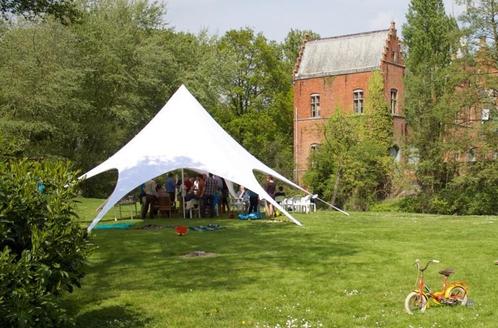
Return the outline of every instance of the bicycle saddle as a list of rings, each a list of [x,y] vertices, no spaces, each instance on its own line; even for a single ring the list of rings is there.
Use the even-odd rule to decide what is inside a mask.
[[[443,275],[447,277],[448,277],[455,272],[452,268],[446,268],[446,269],[439,271],[439,274]]]

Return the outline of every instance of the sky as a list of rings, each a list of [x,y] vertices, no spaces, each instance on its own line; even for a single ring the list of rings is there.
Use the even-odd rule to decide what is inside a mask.
[[[161,0],[166,6],[166,22],[177,31],[191,32],[196,34],[206,28],[210,34],[221,35],[228,30],[249,27],[258,32],[262,32],[269,40],[283,41],[290,29],[310,30],[319,34],[324,37],[363,32],[388,28],[391,21],[395,21],[400,36],[401,27],[405,20],[405,15],[408,9],[409,0]],[[447,13],[457,16],[461,13],[462,8],[455,4],[455,0],[444,0]]]

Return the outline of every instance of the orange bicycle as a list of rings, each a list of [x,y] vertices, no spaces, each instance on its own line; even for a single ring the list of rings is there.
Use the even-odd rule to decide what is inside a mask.
[[[424,272],[431,263],[439,263],[439,261],[434,259],[427,262],[425,266],[421,267],[419,258],[415,262],[418,272],[416,288],[415,290],[408,294],[405,300],[405,309],[407,313],[412,314],[415,312],[424,312],[430,304],[437,305],[466,305],[468,301],[468,288],[465,282],[461,281],[448,281],[449,276],[454,273],[454,270],[449,268],[439,271],[440,274],[444,276],[442,289],[440,291],[432,292],[430,288],[426,283],[424,277]]]

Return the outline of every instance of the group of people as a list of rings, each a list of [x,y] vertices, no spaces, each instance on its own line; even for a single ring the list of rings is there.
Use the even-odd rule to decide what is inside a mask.
[[[182,196],[183,195],[186,203],[195,201],[198,206],[200,206],[200,210],[201,216],[210,217],[221,215],[229,212],[228,198],[229,194],[228,187],[224,179],[211,173],[207,174],[209,175],[200,174],[193,178],[188,176],[183,184]]]
[[[247,212],[248,214],[251,213],[259,212],[259,195],[253,191],[244,187],[245,186],[240,186],[239,193],[238,191],[237,197],[238,203],[243,205],[243,211]],[[280,185],[277,192],[276,184],[272,176],[268,174],[265,184],[264,188],[266,192],[271,197],[276,200],[278,197],[285,196],[282,185],[281,187]],[[270,202],[266,201],[265,204],[265,212],[268,217],[276,217],[276,211],[274,207]]]
[[[140,203],[142,204],[141,213],[141,218],[144,220],[148,213],[150,218],[154,218],[157,214],[157,210],[156,205],[160,197],[167,197],[173,205],[176,201],[176,179],[171,172],[167,177],[164,186],[163,186],[152,179],[143,184],[140,189]]]
[[[157,204],[159,197],[169,197],[173,205],[176,203],[177,195],[184,199],[187,208],[194,206],[199,207],[201,217],[212,217],[225,214],[230,212],[229,203],[229,190],[226,181],[222,178],[211,173],[207,174],[199,174],[194,177],[185,176],[184,182],[177,180],[171,172],[167,177],[164,185],[160,185],[154,180],[149,180],[141,186],[140,200],[142,205],[141,214],[143,220],[148,214],[150,218],[154,218],[157,214],[156,204]],[[259,195],[253,191],[240,186],[239,192],[237,195],[237,202],[243,205],[242,211],[249,213],[259,212]],[[264,189],[273,199],[285,195],[281,186],[276,190],[276,183],[270,174],[266,179]],[[277,215],[274,207],[268,200],[265,204],[265,210],[267,217],[273,217]]]

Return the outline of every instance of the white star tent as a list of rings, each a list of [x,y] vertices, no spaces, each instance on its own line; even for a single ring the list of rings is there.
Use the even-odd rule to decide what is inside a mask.
[[[255,170],[272,176],[308,194],[310,193],[284,177],[258,160],[233,139],[228,133],[223,130],[186,88],[182,85],[152,120],[129,142],[110,158],[80,177],[80,179],[87,179],[106,171],[113,169],[117,169],[119,173],[116,187],[101,210],[89,226],[88,231],[92,230],[105,214],[125,195],[143,183],[167,172],[179,169],[189,169],[197,171],[207,171],[250,189],[275,206],[295,224],[303,225],[271,198],[253,175]]]

